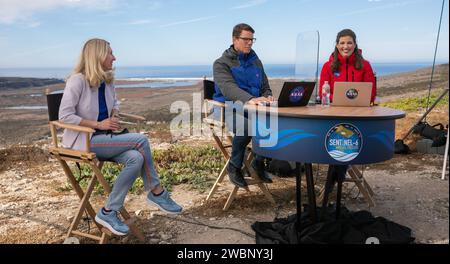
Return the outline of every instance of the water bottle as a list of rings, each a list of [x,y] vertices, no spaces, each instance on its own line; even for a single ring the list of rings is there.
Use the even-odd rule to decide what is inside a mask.
[[[329,107],[330,105],[330,87],[327,81],[326,80],[322,87],[322,96],[321,103],[323,107]]]
[[[376,106],[380,104],[381,102],[380,98],[377,96],[376,96],[374,100],[373,105]]]

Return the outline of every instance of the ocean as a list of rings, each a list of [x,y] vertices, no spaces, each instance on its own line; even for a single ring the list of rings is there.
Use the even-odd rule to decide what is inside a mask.
[[[126,84],[116,85],[117,88],[138,88],[142,87],[149,88],[153,88],[176,87],[193,85],[205,76],[211,79],[212,75],[212,65],[194,65],[192,66],[157,66],[135,67],[116,67],[115,73],[116,79],[133,80],[146,80],[136,84]],[[0,68],[0,77],[15,77],[50,78],[65,79],[71,72],[72,68]],[[315,77],[316,67],[304,65],[298,66],[291,64],[265,64],[265,69],[266,73],[269,78],[296,78],[300,80]],[[421,68],[430,67],[432,63],[373,63],[372,67],[377,76],[383,76],[398,73],[413,71]],[[19,106],[15,109],[29,109],[28,106]],[[38,109],[45,108],[45,106],[40,106],[31,109]],[[39,94],[31,96],[43,96]],[[296,74],[296,70],[301,74]]]
[[[116,67],[115,73],[117,79],[197,79],[205,77],[212,77],[212,65],[194,65],[190,66],[150,66],[128,67]],[[23,77],[46,78],[54,78],[63,79],[71,73],[72,68],[0,68],[0,77]],[[372,63],[373,71],[379,76],[411,71],[426,67],[430,67],[432,63]],[[296,72],[296,66],[293,64],[265,64],[265,69],[266,73],[269,78],[295,78],[299,76]],[[314,77],[315,73],[315,67],[303,66],[298,68],[302,75],[307,76]]]

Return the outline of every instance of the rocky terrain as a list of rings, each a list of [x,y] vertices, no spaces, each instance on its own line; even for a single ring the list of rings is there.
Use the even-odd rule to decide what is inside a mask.
[[[49,86],[17,89],[0,89],[0,243],[62,243],[78,204],[78,199],[73,191],[62,191],[67,181],[61,166],[48,156],[49,135],[46,109],[14,109],[13,106],[45,106],[44,89],[56,90],[63,88],[63,84],[53,84]],[[144,233],[148,244],[189,243],[255,243],[255,235],[250,226],[256,221],[272,221],[276,217],[285,217],[295,212],[295,178],[275,178],[274,183],[267,185],[276,201],[276,206],[270,206],[259,190],[251,188],[249,193],[240,190],[236,199],[228,211],[221,211],[231,187],[227,180],[210,202],[205,202],[206,194],[192,189],[186,184],[176,185],[172,192],[174,199],[184,206],[184,213],[178,216],[169,216],[146,204],[144,193],[128,194],[126,204],[128,209],[138,219],[137,223]],[[417,243],[449,243],[449,195],[448,172],[446,180],[441,180],[443,156],[415,153],[408,155],[394,155],[393,159],[382,163],[363,166],[364,176],[375,191],[375,207],[370,208],[352,183],[344,183],[344,205],[353,210],[370,210],[375,216],[382,216],[412,229]],[[192,92],[201,92],[201,84],[188,87],[159,89],[117,89],[123,111],[147,116],[146,134],[151,138],[152,149],[160,149],[172,144],[201,145],[214,145],[213,139],[194,137],[172,138],[165,122],[172,116],[169,110],[170,104],[178,99],[192,103]],[[426,94],[430,68],[414,72],[389,76],[379,78],[379,94],[382,102]],[[396,138],[400,138],[425,110],[418,109],[407,113],[407,117],[397,121]],[[448,64],[436,68],[434,89],[448,88]],[[435,109],[428,117],[429,123],[440,122],[448,125],[448,105]],[[317,192],[323,186],[327,167],[314,165]],[[122,238],[113,238],[110,243],[139,243],[135,237],[127,236]],[[279,93],[283,80],[270,80],[275,95]],[[94,195],[91,203],[97,208],[104,203],[104,196]],[[92,221],[82,220],[82,229],[93,229]],[[415,135],[408,138],[407,143],[414,146]],[[89,240],[81,240],[81,243],[94,243]]]

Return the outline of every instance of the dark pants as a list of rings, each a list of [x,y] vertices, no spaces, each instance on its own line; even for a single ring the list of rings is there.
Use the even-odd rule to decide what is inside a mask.
[[[328,171],[333,174],[333,182],[342,181],[345,179],[346,174],[348,167],[348,165],[329,165]]]
[[[240,168],[242,167],[245,156],[246,147],[250,142],[252,138],[249,134],[249,121],[246,113],[242,115],[233,110],[233,113],[225,114],[225,120],[227,127],[234,135],[232,142],[232,148],[230,161],[234,167]],[[255,160],[263,160],[263,157],[259,156],[255,154],[254,157]],[[243,122],[240,121],[243,119]]]
[[[235,136],[233,139],[232,144],[232,148],[230,161],[235,167],[240,168],[242,167],[245,155],[246,146],[250,143],[252,137],[248,136]],[[259,156],[255,155],[255,159],[261,159]]]
[[[328,196],[328,194],[332,192],[333,189],[336,182],[343,182],[345,178],[348,167],[348,165],[329,165],[328,170],[327,176],[327,180],[325,186],[325,195]],[[327,202],[328,201],[324,202],[327,203]]]

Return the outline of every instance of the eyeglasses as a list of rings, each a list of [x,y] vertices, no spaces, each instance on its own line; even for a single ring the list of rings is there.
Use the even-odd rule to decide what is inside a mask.
[[[237,38],[241,39],[246,42],[251,42],[255,43],[256,42],[256,38],[247,38],[239,37]]]

